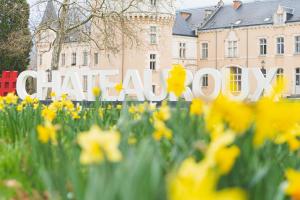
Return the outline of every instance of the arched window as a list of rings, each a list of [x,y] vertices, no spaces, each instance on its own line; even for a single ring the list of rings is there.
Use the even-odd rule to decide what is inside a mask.
[[[230,67],[230,91],[233,93],[237,93],[241,92],[242,82],[242,69],[238,67]]]
[[[277,81],[283,81],[284,73],[284,69],[283,68],[279,68],[277,71],[276,78]]]

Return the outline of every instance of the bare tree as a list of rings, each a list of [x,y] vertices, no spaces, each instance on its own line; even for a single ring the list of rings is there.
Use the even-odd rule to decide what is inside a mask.
[[[147,6],[148,0],[82,0],[82,2],[79,0],[48,0],[48,6],[50,2],[55,6],[57,11],[46,11],[52,13],[44,13],[49,16],[48,21],[44,20],[37,28],[35,32],[37,34],[45,30],[51,30],[55,33],[55,37],[50,47],[52,50],[52,54],[51,69],[54,70],[58,69],[60,56],[65,40],[73,34],[77,42],[86,42],[88,41],[94,43],[97,48],[115,53],[121,50],[120,48],[124,48],[124,41],[131,45],[139,43],[137,35],[139,27],[130,20],[129,19],[129,14],[137,12],[144,12],[145,15],[150,14],[150,11],[142,10]],[[34,6],[45,4],[45,0],[37,0]],[[151,11],[151,15],[157,13],[155,9]]]

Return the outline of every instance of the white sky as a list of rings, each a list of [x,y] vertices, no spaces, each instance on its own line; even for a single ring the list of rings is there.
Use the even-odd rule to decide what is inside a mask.
[[[206,6],[215,5],[220,1],[218,0],[176,0],[179,2],[180,6],[180,8],[184,8],[197,7],[201,7]],[[233,1],[231,0],[224,0],[222,1],[226,4],[229,4]],[[241,0],[244,2],[250,1],[252,0]]]

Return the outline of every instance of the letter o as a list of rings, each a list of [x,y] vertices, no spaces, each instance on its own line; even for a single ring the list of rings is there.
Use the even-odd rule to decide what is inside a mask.
[[[205,68],[196,72],[193,82],[193,92],[196,97],[201,97],[205,98],[209,100],[213,100],[217,98],[219,95],[221,91],[222,87],[222,77],[220,72],[216,69],[209,68]],[[205,95],[202,90],[201,83],[202,79],[206,74],[212,76],[213,79],[215,84],[214,84],[215,86],[211,94],[209,95]]]

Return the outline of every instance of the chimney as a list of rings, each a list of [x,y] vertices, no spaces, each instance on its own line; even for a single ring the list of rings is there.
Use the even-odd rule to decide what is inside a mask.
[[[233,4],[232,5],[235,10],[239,9],[242,5],[242,1],[240,0],[233,0]]]
[[[181,17],[186,21],[191,17],[191,13],[190,13],[183,11],[181,12],[180,13]]]
[[[223,6],[224,4],[223,0],[220,0],[217,5],[219,7]]]

